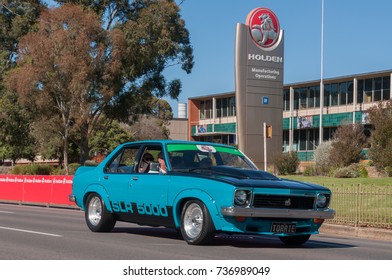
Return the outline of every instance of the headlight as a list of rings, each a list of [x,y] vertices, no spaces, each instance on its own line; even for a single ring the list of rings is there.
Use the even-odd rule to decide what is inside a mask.
[[[325,194],[321,193],[317,195],[316,206],[318,208],[326,208],[328,206],[330,198],[329,194]]]
[[[234,204],[237,206],[248,206],[250,201],[250,193],[252,192],[245,190],[238,190],[235,192],[234,199]]]

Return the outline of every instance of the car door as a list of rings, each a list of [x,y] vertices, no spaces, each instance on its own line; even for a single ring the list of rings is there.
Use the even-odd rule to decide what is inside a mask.
[[[150,171],[145,173],[136,173],[132,174],[130,183],[131,195],[131,200],[135,208],[136,215],[133,216],[139,223],[152,225],[173,226],[174,224],[172,208],[167,202],[168,190],[171,175],[161,173],[161,172],[152,170],[155,168],[149,168]],[[158,154],[163,151],[163,146],[160,144],[149,144],[143,146],[142,151],[139,155],[142,159],[144,154],[149,154],[153,156],[153,161],[149,162],[152,167],[158,163]],[[165,162],[168,162],[165,155]]]
[[[135,213],[135,208],[132,204],[132,195],[130,186],[132,174],[134,174],[137,167],[137,157],[142,146],[143,145],[132,145],[124,146],[107,164],[104,169],[103,177],[101,181],[107,192],[111,207],[114,213],[121,219],[126,219],[127,216]]]

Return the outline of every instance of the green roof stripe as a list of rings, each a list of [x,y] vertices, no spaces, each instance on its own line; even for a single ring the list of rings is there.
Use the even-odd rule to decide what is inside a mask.
[[[196,144],[168,144],[167,147],[168,152],[180,151],[189,150],[199,150]],[[243,154],[240,151],[234,148],[218,146],[213,146],[216,150],[218,152],[224,152],[242,156],[241,155]],[[205,146],[209,146],[207,143]]]

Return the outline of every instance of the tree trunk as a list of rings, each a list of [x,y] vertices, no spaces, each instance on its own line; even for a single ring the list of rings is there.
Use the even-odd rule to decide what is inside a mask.
[[[69,143],[68,136],[66,135],[63,140],[63,158],[64,156],[63,162],[65,171],[65,175],[69,175],[69,170],[68,153],[68,145]]]
[[[85,161],[89,159],[89,150],[88,131],[88,124],[84,123],[81,128],[81,136],[79,145],[80,151],[80,163],[82,166],[85,162]]]

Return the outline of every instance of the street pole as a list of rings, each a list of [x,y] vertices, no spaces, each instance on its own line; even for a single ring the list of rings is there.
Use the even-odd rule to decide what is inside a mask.
[[[264,134],[263,136],[264,140],[264,171],[267,171],[267,126],[265,121],[263,124],[263,128]]]
[[[324,98],[324,85],[323,81],[324,71],[324,65],[323,67],[324,61],[324,0],[322,0],[322,12],[321,33],[321,48],[320,75],[320,111],[319,132],[319,143],[320,145],[323,141],[323,124],[322,120],[323,116]]]

